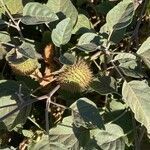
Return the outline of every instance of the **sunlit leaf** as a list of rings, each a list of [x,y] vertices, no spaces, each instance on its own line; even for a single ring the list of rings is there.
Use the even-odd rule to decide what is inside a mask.
[[[77,19],[78,15],[78,13],[76,9],[70,0],[48,0],[47,4],[46,4],[50,9],[51,11],[58,14],[59,13],[61,17],[62,15],[62,14],[71,19],[72,24],[74,25]]]
[[[150,70],[150,37],[148,38],[147,39],[141,46],[138,50],[137,53],[143,60],[144,62],[148,67]]]
[[[149,115],[150,111],[150,88],[146,82],[147,81],[138,81],[134,80],[136,81],[127,82],[125,81],[123,85],[122,94],[126,104],[128,105],[133,112],[135,116],[135,119],[138,121],[147,128],[148,133],[150,133],[150,119]]]
[[[3,107],[5,108],[0,108],[0,118],[4,116],[20,106],[21,102],[17,94],[18,92],[19,94],[19,87],[21,83],[20,84],[15,81],[8,80],[1,80],[0,83],[0,107],[2,107],[8,105],[12,105],[14,106]],[[24,108],[20,110],[19,110],[5,118],[2,123],[4,123],[8,130],[9,130],[13,129],[16,125],[20,124],[24,124],[30,112],[31,106],[28,106]],[[21,90],[22,96],[23,98],[24,96],[24,100],[30,100],[29,97],[29,92],[27,88],[23,83]],[[0,131],[1,129],[1,123],[0,125]]]
[[[48,136],[44,135],[40,141],[33,147],[32,146],[32,150],[48,150],[46,149],[60,150],[58,149],[64,150],[73,149],[71,150],[77,149],[77,150],[81,148],[81,146],[84,146],[86,142],[89,138],[89,131],[87,129],[81,128],[76,128],[72,123],[72,117],[70,116],[63,119],[62,123],[59,123],[56,127],[51,129],[49,132],[50,139],[49,141]]]
[[[132,0],[123,0],[108,12],[106,17],[106,21],[110,30],[111,31],[115,30],[119,30],[119,29],[127,27],[131,22],[134,14],[134,8]]]
[[[80,50],[87,52],[92,52],[96,51],[98,46],[97,45],[93,43],[91,43],[87,44],[77,45],[76,47]]]
[[[91,24],[88,18],[84,15],[83,14],[79,14],[78,17],[77,22],[72,32],[74,34],[82,34],[88,32],[91,28]]]
[[[84,34],[79,38],[78,45],[80,45],[94,43],[98,45],[102,42],[100,41],[101,39],[96,33],[88,32]]]
[[[87,145],[85,149],[88,150],[94,150],[98,149],[107,150],[124,150],[125,148],[124,133],[121,127],[115,124],[109,124],[104,127],[107,129],[103,130],[95,129],[96,130],[91,130],[90,133],[91,139],[89,140]]]
[[[61,47],[59,46],[64,45],[68,43],[71,37],[72,28],[73,28],[70,18],[67,18],[58,23],[56,27],[52,32],[52,40],[54,44],[58,47]]]
[[[36,2],[29,2],[31,3],[27,3],[24,8],[23,11],[23,17],[21,18],[21,22],[28,25],[32,25],[46,23],[52,22],[58,19],[57,15],[55,14],[46,6]]]
[[[132,60],[135,60],[136,58],[136,56],[130,53],[119,53],[119,54],[115,56],[113,60],[115,61],[124,62]]]

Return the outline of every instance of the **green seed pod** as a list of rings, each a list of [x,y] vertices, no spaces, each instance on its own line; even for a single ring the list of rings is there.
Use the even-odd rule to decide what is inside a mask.
[[[86,90],[86,89],[89,85],[91,82],[93,78],[93,75],[88,65],[84,60],[80,59],[76,62],[76,63],[70,66],[66,66],[63,71],[59,74],[58,79],[59,82],[62,88],[63,89],[70,92],[75,93],[81,92],[85,90]]]
[[[38,63],[37,59],[35,59],[27,58],[18,53],[16,53],[16,49],[12,49],[6,56],[6,60],[8,61],[10,66],[11,66],[12,69],[15,74],[24,75],[29,75],[33,73],[38,67]]]
[[[29,58],[20,63],[16,64],[10,63],[10,65],[14,73],[22,75],[29,75],[33,73],[37,68],[38,67],[37,64],[38,64],[36,59],[31,59]]]

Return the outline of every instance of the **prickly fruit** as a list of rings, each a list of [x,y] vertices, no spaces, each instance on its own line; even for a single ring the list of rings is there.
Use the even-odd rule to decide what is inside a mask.
[[[66,66],[63,70],[59,75],[58,77],[58,81],[60,82],[62,89],[66,90],[73,93],[76,93],[84,91],[88,87],[91,82],[93,78],[93,75],[88,65],[84,60],[80,59],[78,60],[77,61],[77,62],[70,66]]]
[[[20,63],[16,64],[12,63],[10,63],[10,65],[14,73],[22,75],[30,75],[31,74],[37,69],[38,65],[36,64],[38,64],[36,59],[33,59],[29,58],[25,60]]]
[[[17,55],[19,54],[16,54],[16,49],[12,49],[6,56],[6,60],[10,63],[9,64],[11,67],[14,73],[21,75],[29,75],[33,73],[38,67],[38,63],[37,59],[35,59],[27,58],[21,55],[22,54]]]

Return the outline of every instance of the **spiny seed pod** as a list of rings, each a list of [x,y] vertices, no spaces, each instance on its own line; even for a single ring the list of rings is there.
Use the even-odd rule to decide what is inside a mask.
[[[38,67],[38,63],[36,59],[33,59],[29,58],[19,63],[14,64],[16,63],[9,63],[14,73],[22,75],[29,75],[33,73]]]
[[[59,74],[58,79],[59,82],[62,88],[63,89],[70,92],[75,93],[81,92],[85,90],[86,90],[86,89],[89,85],[91,82],[93,78],[93,75],[88,65],[84,60],[80,59],[78,60],[77,61],[77,62],[70,66],[66,66],[63,71]]]
[[[24,57],[21,53],[20,54],[16,48],[13,48],[12,50],[7,53],[6,58],[6,59],[9,63],[9,64],[11,67],[14,73],[22,75],[29,75],[35,71],[38,67],[38,62],[36,58],[35,59]]]

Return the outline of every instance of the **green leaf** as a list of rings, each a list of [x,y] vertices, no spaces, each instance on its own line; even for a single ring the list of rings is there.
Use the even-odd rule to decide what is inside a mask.
[[[0,80],[0,108],[0,118],[4,116],[20,106],[21,104],[20,98],[19,100],[17,93],[19,92],[19,87],[21,83],[18,83],[14,81],[8,80]],[[25,123],[28,116],[30,112],[31,106],[28,106],[12,114],[5,119],[4,119],[2,123],[4,123],[4,124],[7,128],[9,130],[13,129],[16,125],[20,124],[24,124]],[[30,94],[27,88],[23,83],[22,86],[21,91],[23,100],[30,100]],[[2,106],[7,106],[5,105],[14,105],[12,106],[4,107]],[[2,127],[0,123],[0,131]]]
[[[149,115],[150,111],[150,88],[146,82],[147,81],[134,81],[134,80],[132,81],[127,83],[126,81],[124,82],[122,90],[122,94],[126,104],[128,105],[133,112],[135,116],[135,119],[138,121],[147,128],[148,133],[150,134],[150,119]]]
[[[0,42],[5,42],[6,43],[10,41],[11,41],[10,36],[6,31],[1,31],[0,34]]]
[[[73,118],[74,120],[74,124],[78,127],[82,126],[86,128],[91,128],[89,129],[97,127],[101,129],[104,128],[103,122],[98,110],[96,104],[89,100],[90,99],[85,98],[81,98],[79,99],[69,107],[73,110],[75,111],[72,111]]]
[[[37,142],[34,146],[30,147],[29,150],[52,150],[50,149],[57,150],[68,150],[65,145],[62,144],[58,142],[50,143],[49,140],[48,136],[44,135],[46,136],[43,136],[41,140]]]
[[[150,69],[150,37],[148,38],[147,39],[141,46],[138,50],[137,53],[142,59],[149,69]]]
[[[62,56],[60,56],[59,60],[62,64],[69,65],[73,65],[75,63],[76,59],[77,58],[73,55],[68,53],[63,54]]]
[[[106,124],[112,122],[120,126],[123,130],[125,134],[125,137],[126,141],[125,141],[128,146],[130,146],[131,143],[132,145],[133,139],[133,135],[131,131],[133,131],[132,119],[131,112],[126,109],[127,107],[125,103],[121,101],[123,100],[122,99],[118,100],[116,99],[112,99],[112,100],[107,106],[107,108],[105,112],[106,112],[103,116],[105,123]],[[127,134],[130,132],[132,134]],[[113,96],[112,98],[114,98]],[[110,101],[109,99],[108,101]]]
[[[72,34],[83,34],[87,32],[91,29],[91,24],[89,20],[85,15],[81,14],[80,15],[79,13],[77,22],[72,32]]]
[[[80,149],[81,146],[84,146],[85,142],[88,141],[89,137],[89,131],[86,129],[82,128],[78,128],[74,127],[72,119],[72,117],[70,116],[63,119],[62,123],[60,123],[54,128],[50,129],[49,133],[50,139],[51,140],[48,140],[48,136],[44,135],[40,141],[31,149],[34,150],[46,150],[50,149],[55,150],[64,150],[73,149],[71,150],[78,149],[76,150]]]
[[[111,34],[110,40],[111,44],[116,44],[120,42],[124,36],[125,32],[126,32],[126,28],[123,28],[119,30],[114,30],[112,33],[112,30],[110,30],[108,23],[105,23],[100,29],[100,31],[99,31],[102,37],[103,37],[103,41],[107,43],[107,40],[110,34]]]
[[[47,4],[45,4],[49,7],[51,11],[58,14],[58,13],[62,14],[61,13],[66,16],[66,17],[71,19],[72,24],[74,25],[77,19],[78,15],[78,13],[76,9],[70,0],[48,0]]]
[[[104,76],[97,78],[93,80],[93,81],[90,85],[91,88],[98,93],[102,95],[105,95],[111,93],[117,93],[115,83],[116,82],[114,78],[112,77],[107,76]]]
[[[124,138],[124,134],[123,131],[121,127],[115,124],[108,124],[104,127],[106,128],[105,130],[101,130],[97,129],[93,130],[90,131],[90,137],[91,137],[85,149],[86,150],[94,150],[98,149],[107,150],[124,150],[125,148],[125,142],[123,136]]]
[[[67,18],[58,23],[56,27],[52,32],[52,40],[54,44],[58,47],[61,47],[59,46],[64,45],[68,43],[71,37],[72,28],[73,28],[70,18]]]
[[[95,33],[88,32],[90,33],[86,33],[82,35],[79,39],[78,44],[78,45],[82,46],[80,45],[86,44],[95,43],[97,45],[101,44],[100,40],[102,39]]]
[[[10,48],[9,46],[2,44],[1,43],[1,42],[5,42],[6,43],[11,41],[10,36],[7,32],[3,31],[1,31],[0,34],[0,60],[3,59],[7,52],[7,48],[9,47]]]
[[[34,59],[36,58],[36,52],[32,45],[28,43],[24,42],[19,46],[18,52],[22,54],[24,57]]]
[[[134,13],[134,6],[132,0],[123,0],[123,1],[119,3],[112,9],[107,13],[106,20],[107,23],[110,31],[117,30],[119,30],[126,27],[131,23]]]
[[[95,6],[95,8],[98,14],[106,15],[115,5],[115,3],[113,3],[110,1],[102,1],[101,3]]]
[[[22,0],[12,0],[14,1],[10,0],[5,0],[4,2],[7,7],[11,13],[11,14],[15,14],[20,13],[22,12],[23,8]],[[4,14],[5,13],[5,9],[1,4],[0,2],[0,14],[3,13]]]
[[[140,65],[136,60],[132,59],[132,60],[125,62],[120,63],[119,67],[121,71],[122,71],[124,75],[135,78],[141,78],[146,77],[146,75],[143,70],[140,66]]]
[[[132,60],[136,60],[136,56],[130,53],[122,53],[124,52],[120,53],[119,54],[115,56],[113,60],[115,61],[119,61],[120,63],[123,62],[129,61]]]
[[[23,11],[23,16],[25,16],[21,18],[21,22],[27,25],[32,25],[46,23],[52,22],[58,20],[58,18],[56,14],[55,14],[46,6],[36,2],[29,2],[31,3],[27,3],[24,8]]]
[[[76,45],[77,48],[82,51],[88,52],[92,52],[96,51],[98,46],[97,45],[93,43],[90,43],[88,44]]]

